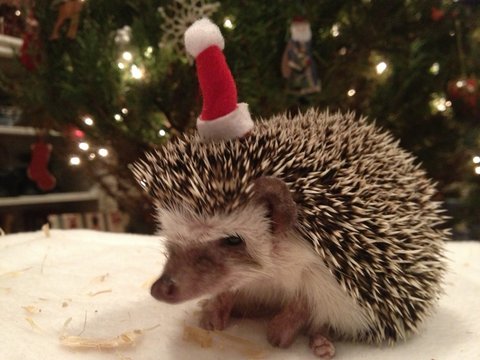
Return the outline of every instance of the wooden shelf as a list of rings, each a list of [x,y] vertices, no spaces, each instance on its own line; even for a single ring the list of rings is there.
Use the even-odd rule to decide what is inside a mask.
[[[3,34],[0,34],[0,58],[13,58],[18,52],[23,43],[23,39]]]
[[[32,127],[18,126],[12,126],[0,125],[0,135],[26,136],[36,136],[37,134],[37,129]],[[49,134],[51,136],[58,136],[62,135],[58,132],[50,129]]]
[[[97,190],[91,190],[89,191],[79,192],[57,193],[34,195],[26,195],[14,197],[0,197],[0,211],[25,210],[30,210],[38,208],[51,208],[53,209],[61,207],[72,207],[96,208],[98,204],[99,194]]]

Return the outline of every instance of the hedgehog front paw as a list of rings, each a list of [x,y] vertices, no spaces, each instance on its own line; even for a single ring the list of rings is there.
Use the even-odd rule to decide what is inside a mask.
[[[275,347],[286,348],[290,346],[294,341],[298,333],[297,329],[295,327],[287,326],[282,322],[275,321],[274,318],[268,325],[267,334],[267,338],[270,344]]]
[[[320,358],[326,360],[332,359],[335,354],[335,348],[332,342],[322,335],[320,334],[315,334],[310,337],[310,347],[315,355]]]
[[[222,330],[226,328],[228,324],[230,317],[231,311],[233,306],[234,298],[233,293],[222,293],[212,298],[207,300],[202,303],[202,312],[200,320],[200,326],[207,330]]]
[[[284,348],[289,347],[294,341],[298,334],[305,325],[308,318],[308,314],[305,310],[304,302],[300,301],[293,301],[280,311],[281,312],[272,318],[268,325],[267,332],[267,340],[274,346]]]

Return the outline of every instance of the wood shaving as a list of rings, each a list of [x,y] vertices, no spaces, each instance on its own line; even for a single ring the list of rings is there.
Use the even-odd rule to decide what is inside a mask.
[[[36,314],[42,311],[38,307],[31,305],[29,306],[22,306],[23,309],[27,312],[31,314]]]
[[[23,272],[27,271],[33,267],[29,267],[20,270],[12,271],[6,273],[0,274],[0,277],[15,277],[20,276]]]
[[[121,334],[115,337],[111,338],[92,338],[77,336],[60,336],[60,343],[65,346],[72,348],[90,348],[100,350],[107,349],[111,349],[121,347],[126,347],[134,345],[137,338],[143,334],[143,330],[135,329],[137,330],[128,331]]]
[[[117,352],[116,354],[119,358],[121,360],[134,360],[130,357],[129,357]]]
[[[183,338],[184,341],[193,342],[199,345],[203,348],[211,348],[213,345],[213,338],[211,332],[194,326],[184,325]]]
[[[25,319],[31,326],[33,330],[38,330],[36,331],[42,332],[42,329],[34,322],[32,318],[28,317],[25,318]]]
[[[141,287],[142,289],[146,289],[150,288],[153,284],[158,278],[158,276],[155,276],[148,279],[142,283]]]
[[[98,276],[92,279],[92,282],[104,282],[105,280],[109,275],[109,273],[105,273],[105,274]]]
[[[46,238],[50,238],[50,227],[49,223],[45,223],[42,227],[41,229],[43,232]]]
[[[99,291],[92,293],[94,292],[89,292],[87,295],[92,297],[100,294],[108,293],[112,292],[112,289],[106,289],[104,290]]]
[[[40,269],[42,275],[44,271],[44,267],[45,263],[48,253],[49,252],[47,252],[44,257],[41,264],[41,268]]]
[[[61,344],[70,348],[85,349],[93,349],[100,350],[134,346],[138,338],[147,332],[152,330],[160,326],[159,324],[149,328],[132,330],[124,332],[117,336],[110,338],[97,338],[66,335],[66,329],[73,318],[68,318],[65,322],[59,338]]]
[[[249,340],[223,332],[215,331],[215,334],[230,342],[229,346],[233,345],[238,344],[239,346],[238,350],[244,355],[251,359],[261,359],[265,358],[267,354],[266,349],[255,343]]]
[[[183,340],[195,343],[199,345],[203,348],[210,348],[214,346],[221,350],[226,348],[230,349],[234,349],[249,359],[263,359],[267,354],[266,349],[255,343],[249,340],[223,332],[217,331],[208,331],[198,327],[188,325],[184,325]]]

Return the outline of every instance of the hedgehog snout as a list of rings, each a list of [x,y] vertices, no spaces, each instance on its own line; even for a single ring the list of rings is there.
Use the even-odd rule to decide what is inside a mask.
[[[158,300],[172,303],[177,302],[178,292],[178,287],[175,280],[168,274],[164,274],[151,286],[151,294],[154,298]]]

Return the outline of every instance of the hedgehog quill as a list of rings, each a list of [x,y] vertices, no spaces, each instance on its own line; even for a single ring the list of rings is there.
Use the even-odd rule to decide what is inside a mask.
[[[156,299],[173,304],[211,294],[203,306],[200,325],[207,330],[224,330],[231,316],[269,316],[267,338],[273,346],[289,347],[300,333],[309,336],[311,350],[320,358],[332,358],[335,353],[334,341],[339,339],[379,344],[408,339],[432,312],[442,289],[442,281],[446,267],[443,253],[444,242],[449,236],[441,203],[434,201],[435,187],[412,155],[401,149],[393,137],[367,120],[352,113],[332,113],[313,109],[296,116],[279,115],[253,123],[246,104],[238,104],[235,84],[223,54],[224,41],[219,28],[207,19],[200,19],[185,32],[186,50],[195,57],[198,77],[204,101],[201,115],[197,120],[198,134],[176,139],[135,163],[134,176],[154,200],[157,208],[157,218],[168,254],[167,262],[159,279],[152,285],[151,293]]]

